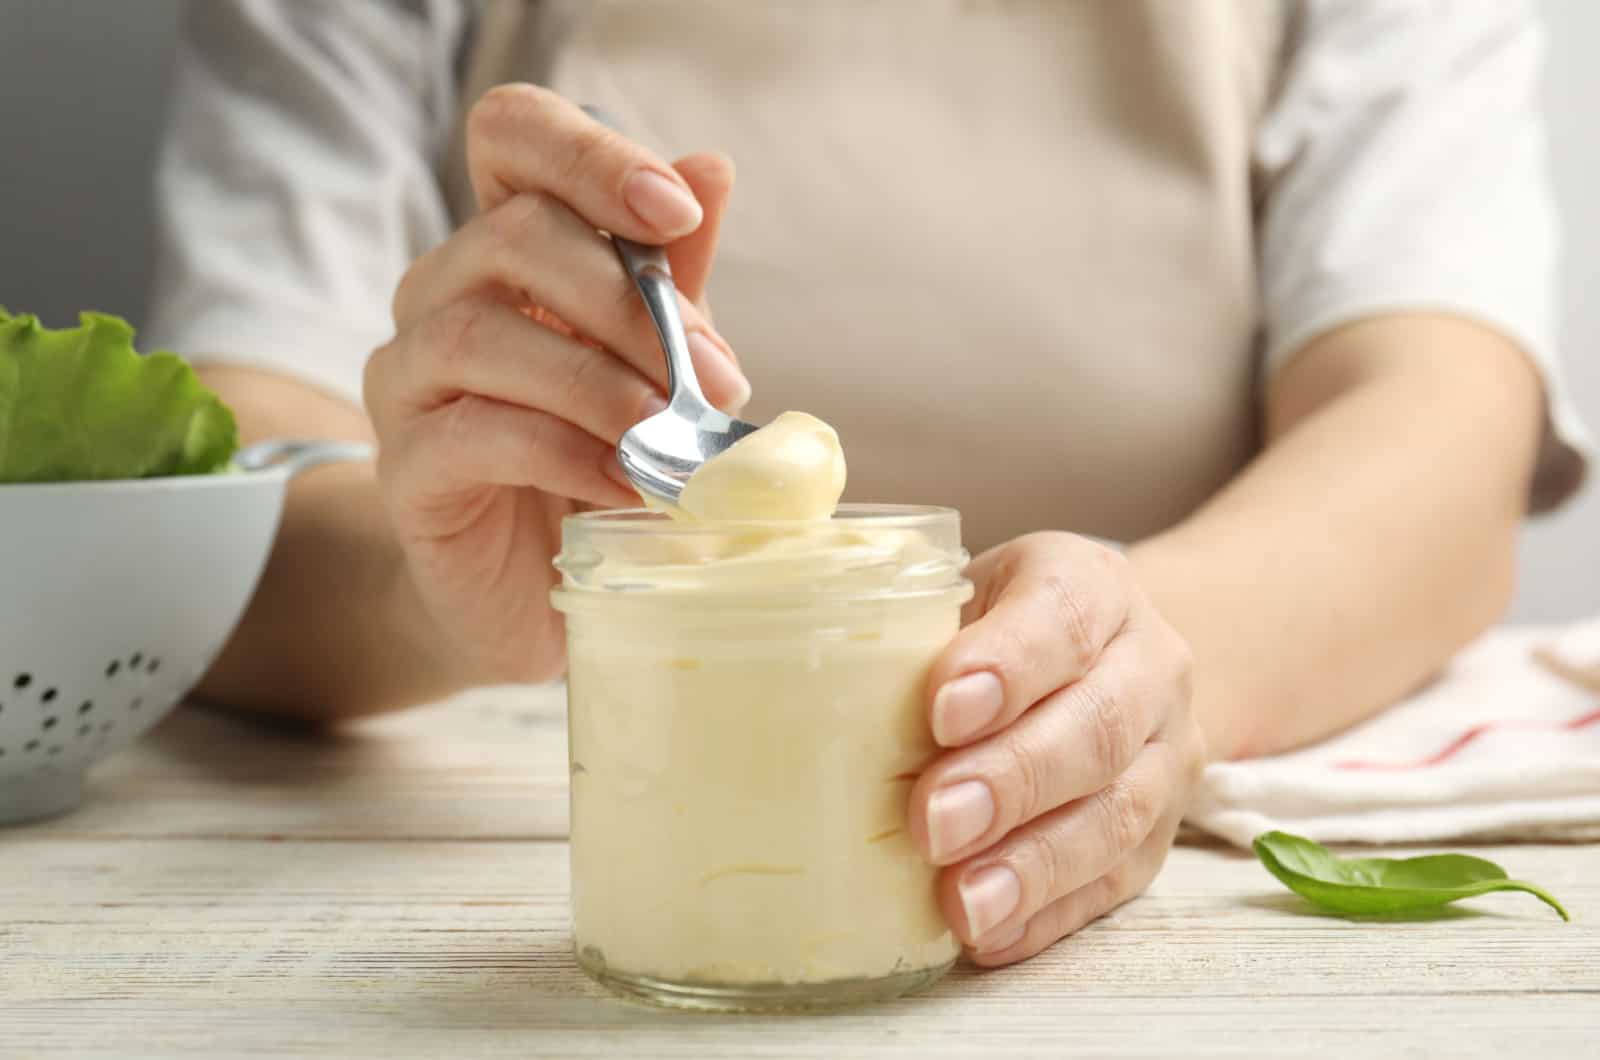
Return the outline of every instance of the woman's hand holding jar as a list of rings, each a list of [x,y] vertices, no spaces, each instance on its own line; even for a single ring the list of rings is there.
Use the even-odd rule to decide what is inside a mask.
[[[1160,869],[1205,760],[1204,740],[1190,705],[1190,650],[1140,590],[1129,562],[1120,554],[1082,537],[1041,532],[1017,539],[977,557],[967,572],[976,589],[958,636],[935,664],[930,680],[932,732],[946,752],[926,770],[912,791],[910,822],[918,847],[941,867],[940,899],[947,921],[980,965],[1000,965],[1029,957],[1143,891]]]

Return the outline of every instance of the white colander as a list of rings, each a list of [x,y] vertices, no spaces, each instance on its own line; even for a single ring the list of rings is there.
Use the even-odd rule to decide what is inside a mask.
[[[369,446],[329,442],[267,442],[239,453],[239,473],[138,480],[0,486],[0,825],[61,813],[79,803],[87,768],[146,732],[186,694],[214,659],[242,613],[268,557],[290,478],[328,460],[370,459]]]

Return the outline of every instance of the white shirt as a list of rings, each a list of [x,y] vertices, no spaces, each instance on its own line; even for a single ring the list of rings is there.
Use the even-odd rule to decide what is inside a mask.
[[[438,176],[460,109],[460,63],[478,5],[458,0],[327,3],[316,0],[210,0],[192,5],[185,20],[168,138],[158,172],[160,257],[151,338],[195,356],[287,371],[358,403],[363,362],[391,333],[389,298],[411,260],[449,235],[453,223]],[[1433,308],[1479,320],[1514,339],[1543,372],[1550,401],[1536,496],[1556,502],[1576,487],[1589,443],[1565,395],[1555,350],[1553,293],[1557,238],[1537,97],[1543,31],[1525,0],[1280,0],[1289,30],[1279,84],[1256,134],[1253,160],[1266,193],[1256,224],[1262,372],[1269,375],[1310,338],[1342,322],[1387,310]]]

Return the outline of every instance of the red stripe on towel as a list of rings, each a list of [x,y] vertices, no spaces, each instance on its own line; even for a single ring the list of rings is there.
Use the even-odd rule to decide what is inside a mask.
[[[1563,722],[1492,721],[1473,726],[1442,749],[1425,758],[1409,762],[1385,762],[1366,760],[1350,760],[1334,763],[1335,769],[1371,771],[1403,771],[1433,767],[1445,762],[1481,736],[1492,731],[1508,729],[1575,731],[1600,722],[1600,709],[1588,714]]]

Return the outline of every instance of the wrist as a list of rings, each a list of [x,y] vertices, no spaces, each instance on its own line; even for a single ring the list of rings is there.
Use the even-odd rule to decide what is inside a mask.
[[[1215,572],[1215,564],[1185,539],[1181,526],[1128,546],[1125,551],[1142,588],[1156,610],[1188,643],[1193,658],[1191,708],[1201,729],[1208,762],[1249,757],[1255,722],[1242,692],[1234,686],[1233,653],[1225,648],[1230,621],[1224,610],[1225,597],[1207,589],[1208,575]]]
[[[459,645],[429,603],[410,568],[405,556],[396,542],[380,602],[382,621],[374,624],[390,642],[374,652],[378,658],[391,661],[395,673],[407,675],[395,683],[394,694],[406,701],[393,706],[408,706],[440,699],[465,688],[492,682],[494,677],[476,664],[472,654]]]

